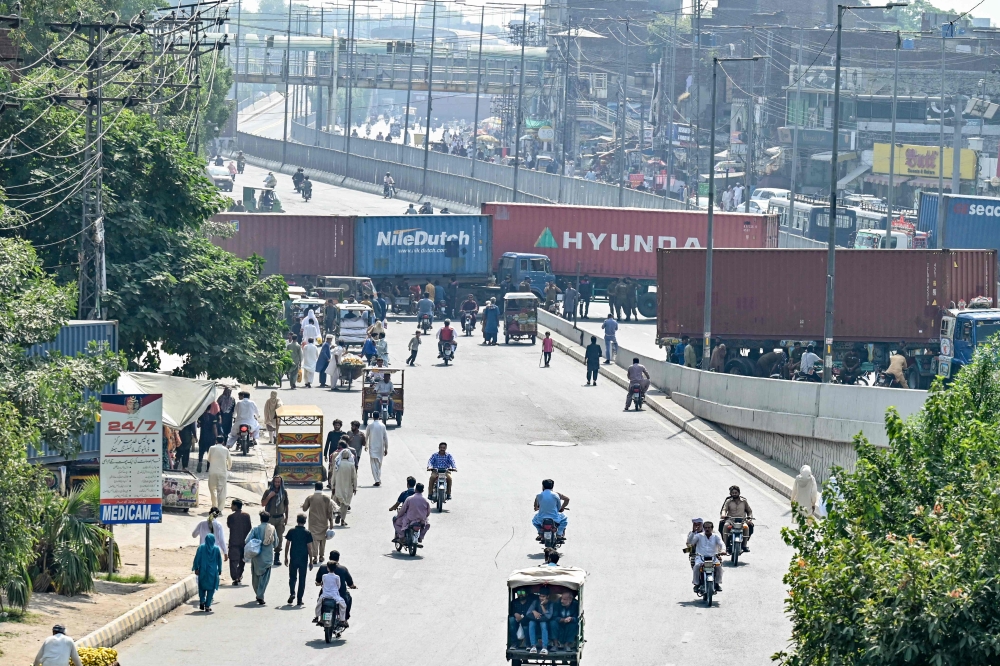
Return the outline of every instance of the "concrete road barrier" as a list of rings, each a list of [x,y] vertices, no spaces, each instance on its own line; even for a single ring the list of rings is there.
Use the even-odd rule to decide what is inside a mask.
[[[126,613],[97,630],[76,641],[77,647],[112,647],[119,643],[179,606],[198,593],[197,575],[190,575]]]

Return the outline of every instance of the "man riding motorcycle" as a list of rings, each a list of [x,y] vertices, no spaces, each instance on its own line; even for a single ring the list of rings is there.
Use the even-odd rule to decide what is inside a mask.
[[[394,402],[393,398],[394,386],[392,382],[390,373],[384,373],[380,379],[375,384],[375,390],[377,397],[377,401],[376,405],[380,404],[382,398],[387,396],[389,403],[389,415],[394,414]]]
[[[417,309],[418,323],[422,320],[425,315],[429,316],[430,320],[433,321],[435,306],[433,302],[429,297],[429,293],[425,292],[422,297],[417,303]]]
[[[312,182],[306,174],[303,179],[300,185],[300,188],[303,198],[308,201],[312,196]]]
[[[691,547],[694,551],[694,561],[692,582],[697,593],[701,583],[701,574],[700,567],[702,563],[708,559],[713,558],[721,564],[719,556],[724,551],[724,545],[718,534],[713,533],[714,527],[713,522],[703,522],[703,531],[691,536]],[[717,566],[715,570],[715,592],[722,592],[721,579],[723,575],[723,567]]]
[[[297,193],[300,192],[302,182],[305,176],[304,169],[299,167],[292,177],[292,181],[294,188]]]
[[[433,214],[433,209],[431,204],[429,201],[425,201],[421,206],[418,212],[420,214]]]
[[[692,521],[692,529],[687,535],[685,548],[681,551],[688,554],[690,564],[693,568],[695,559],[694,540],[695,536],[702,533],[704,521],[700,518],[694,518]]]
[[[238,392],[239,401],[235,405],[232,429],[231,429],[226,446],[231,448],[238,438],[239,430],[241,425],[248,425],[250,428],[252,441],[256,441],[259,431],[259,427],[260,412],[255,402],[250,399],[250,392]]]
[[[437,331],[437,335],[439,351],[438,358],[442,358],[444,354],[446,344],[454,344],[455,336],[455,330],[451,328],[449,319],[445,319],[443,327]]]
[[[274,176],[272,172],[268,172],[268,173],[264,180],[264,186],[267,188],[274,188],[277,184],[277,180],[275,176]]]
[[[744,552],[750,552],[749,543],[754,531],[752,510],[745,498],[740,495],[740,486],[734,485],[729,488],[729,496],[725,499],[720,512],[720,524],[722,525],[723,539],[726,544],[727,555],[731,555],[731,550],[729,546],[729,533],[732,527],[729,518],[744,518],[749,531],[743,542],[743,548]]]
[[[557,527],[557,538],[564,538],[568,520],[564,512],[570,500],[569,497],[554,491],[554,480],[545,478],[542,483],[542,491],[536,497],[534,501],[534,509],[536,513],[532,521],[538,533],[536,541],[542,541],[542,524],[545,519],[550,519],[554,521]]]
[[[811,344],[807,346],[807,351],[802,355],[800,363],[799,372],[807,376],[814,381],[818,381],[818,377],[815,365],[821,361],[820,357],[814,352],[814,345]]]
[[[469,313],[472,318],[472,326],[476,326],[476,318],[479,308],[478,302],[475,299],[473,294],[469,294],[467,298],[460,307],[460,313]]]
[[[245,168],[246,162],[246,158],[241,150],[239,152],[236,159],[238,174],[243,174]]]
[[[429,458],[427,465],[427,471],[431,471],[428,487],[433,493],[436,489],[438,480],[438,469],[445,469],[447,482],[446,491],[446,499],[451,500],[452,482],[452,476],[451,472],[457,471],[457,466],[453,457],[447,450],[447,443],[441,442],[438,447],[438,451]]]
[[[627,377],[630,383],[630,387],[627,396],[625,407],[625,411],[627,411],[631,402],[631,386],[637,382],[640,386],[640,390],[643,396],[648,389],[650,382],[649,374],[645,367],[639,363],[639,358],[633,358],[633,364],[627,369]]]
[[[391,176],[390,172],[386,172],[385,176],[383,178],[383,191],[384,197],[391,197],[391,191],[394,187],[394,180]]]

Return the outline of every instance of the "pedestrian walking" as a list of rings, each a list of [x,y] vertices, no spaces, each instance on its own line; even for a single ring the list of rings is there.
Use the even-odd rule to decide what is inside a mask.
[[[73,666],[82,666],[82,661],[78,653],[75,642],[71,637],[67,636],[65,627],[59,623],[52,627],[52,635],[46,638],[35,658],[32,666],[67,666],[72,662]]]
[[[334,474],[332,478],[332,491],[335,510],[334,523],[347,527],[346,518],[357,489],[358,470],[355,465],[350,464],[349,451],[345,449],[339,454],[340,464],[335,466]],[[375,469],[373,462],[373,474]]]
[[[390,361],[387,343],[385,339],[385,332],[379,333],[375,343],[377,355],[378,358],[382,360],[385,366],[390,366]]]
[[[554,347],[554,341],[551,337],[550,332],[546,331],[542,343],[542,351],[544,359],[544,367],[548,368],[550,365],[551,358]]]
[[[276,552],[276,547],[279,537],[275,527],[270,521],[271,517],[267,511],[261,511],[259,515],[260,523],[250,531],[246,538],[245,545],[250,547],[245,554],[252,555],[250,562],[251,566],[252,583],[258,605],[265,605],[264,595],[268,585]]]
[[[231,507],[232,513],[228,516],[226,521],[229,533],[228,551],[230,555],[229,564],[232,582],[234,586],[241,584],[245,567],[244,546],[247,537],[252,529],[251,517],[242,511],[243,502],[237,498],[232,501]]]
[[[214,535],[216,544],[219,546],[224,558],[228,558],[228,550],[225,530],[218,518],[221,514],[220,510],[213,506],[209,511],[208,517],[204,521],[200,521],[195,527],[192,533],[192,538],[199,538],[199,545],[203,545],[208,535]]]
[[[497,344],[497,338],[499,330],[500,314],[499,308],[497,307],[495,298],[491,298],[488,304],[484,309],[482,322],[485,344],[493,346]]]
[[[340,375],[340,371],[339,367],[346,350],[339,342],[335,342],[331,352],[331,363],[329,368],[330,382],[330,388],[335,391],[339,389]]]
[[[219,428],[222,434],[227,438],[231,431],[236,404],[236,400],[233,398],[231,388],[225,387],[222,395],[218,398],[216,402],[218,410],[213,412],[219,416]],[[216,441],[214,436],[208,443],[209,448]]]
[[[592,335],[590,344],[585,348],[585,358],[587,370],[587,386],[591,385],[591,379],[594,385],[596,385],[599,371],[599,367],[602,353],[600,345],[597,340],[597,337]]]
[[[345,435],[342,429],[342,421],[336,418],[332,423],[333,429],[327,435],[325,442],[323,453],[323,460],[327,461],[327,468],[328,472],[327,479],[328,487],[332,484],[333,456],[336,452],[338,444]]]
[[[223,428],[220,422],[221,408],[217,403],[212,402],[197,420],[200,430],[198,441],[198,458],[196,471],[201,474],[203,458],[223,433]],[[234,411],[230,411],[228,415],[229,428],[231,429]],[[185,470],[187,466],[186,460],[184,466]]]
[[[295,334],[289,334],[286,346],[286,351],[290,354],[292,361],[286,372],[287,378],[291,389],[296,389],[296,383],[299,371],[302,366],[302,348],[296,341]]]
[[[365,433],[365,440],[369,455],[372,473],[374,480],[374,486],[378,488],[381,484],[381,468],[384,457],[388,452],[388,438],[385,424],[380,420],[380,416],[377,411],[373,416],[373,420],[367,427]]]
[[[302,326],[301,330],[304,341],[311,342],[319,339],[321,335],[321,331],[319,323],[313,309],[309,309],[305,317],[302,321]]]
[[[188,468],[190,457],[190,453],[197,435],[197,422],[192,422],[180,430],[179,435],[180,441],[180,445],[175,451],[174,469],[182,469],[186,471]]]
[[[604,332],[605,352],[605,364],[611,364],[612,345],[617,349],[616,333],[618,329],[618,324],[610,312],[601,327]]]
[[[283,533],[287,522],[289,501],[287,493],[281,475],[274,475],[271,483],[262,496],[261,505],[268,514],[270,522],[276,530],[276,546],[273,554],[275,567],[281,565],[280,555]]]
[[[319,351],[316,366],[316,371],[319,376],[319,387],[323,388],[327,387],[327,373],[332,355],[332,349],[333,335],[327,335]]]
[[[227,490],[228,473],[232,465],[232,459],[230,451],[221,438],[209,449],[207,458],[208,468],[208,484],[212,506],[218,509],[220,514],[225,505]]]
[[[296,518],[296,526],[289,530],[285,536],[284,562],[288,568],[289,582],[289,596],[286,604],[292,604],[294,599],[299,607],[303,604],[303,598],[307,573],[311,558],[314,553],[314,546],[312,534],[305,527],[307,519],[306,515],[299,513]]]
[[[406,361],[406,364],[412,367],[415,362],[421,342],[421,334],[419,330],[417,330],[409,342],[408,347],[410,354]]]
[[[302,366],[304,374],[305,388],[312,388],[312,384],[315,378],[316,368],[320,350],[314,342],[318,339],[310,338],[306,338],[302,347]]]
[[[803,465],[800,469],[799,473],[794,479],[791,496],[792,508],[798,514],[808,518],[814,514],[819,503],[819,493],[816,480],[808,465]]]
[[[271,391],[270,396],[265,403],[264,410],[264,422],[269,435],[269,440],[271,444],[276,444],[277,409],[283,405],[282,401],[278,396],[277,391]]]
[[[355,420],[351,422],[351,430],[348,434],[349,440],[349,447],[353,450],[355,458],[355,463],[356,467],[360,465],[361,454],[365,447],[367,441],[366,434],[360,431],[360,422]]]
[[[212,534],[207,534],[204,543],[197,549],[192,568],[198,579],[198,586],[200,610],[211,613],[211,607],[215,591],[219,588],[219,584],[223,561],[221,549],[216,544],[216,537]]]
[[[334,528],[334,515],[335,511],[333,501],[330,497],[323,493],[323,483],[315,483],[314,488],[314,493],[306,498],[301,506],[302,510],[308,512],[308,520],[307,527],[313,539],[313,549],[310,566],[323,562],[325,554],[325,546],[327,538],[327,531]]]
[[[580,292],[574,286],[572,282],[569,282],[563,296],[563,317],[570,321],[575,320],[577,304],[579,302]]]

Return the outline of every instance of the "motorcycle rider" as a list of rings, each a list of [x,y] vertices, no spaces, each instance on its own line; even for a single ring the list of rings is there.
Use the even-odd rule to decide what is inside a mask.
[[[557,524],[557,535],[558,539],[564,539],[568,520],[564,512],[571,498],[560,493],[554,491],[554,480],[545,478],[542,482],[542,491],[536,497],[534,501],[534,509],[536,513],[532,521],[538,533],[536,541],[542,541],[542,524],[545,519],[552,519]]]
[[[888,367],[885,372],[897,382],[900,388],[909,388],[904,373],[907,367],[907,358],[902,347],[890,356]]]
[[[815,348],[813,344],[809,344],[806,351],[801,358],[799,372],[815,380],[816,376],[816,371],[815,364],[821,361],[820,357],[815,353]]]
[[[300,188],[303,198],[308,201],[312,196],[312,183],[306,174],[300,184]]]
[[[236,160],[237,170],[238,174],[243,174],[245,168],[246,162],[246,158],[242,151],[239,151]]]
[[[277,179],[270,170],[264,180],[264,186],[267,188],[274,188],[277,184]]]
[[[240,425],[246,425],[250,426],[252,440],[256,441],[259,431],[259,427],[260,412],[255,402],[250,399],[250,393],[243,391],[238,394],[239,400],[236,404],[234,412],[233,424],[226,446],[231,448],[236,441],[238,436]]]
[[[447,491],[446,499],[450,500],[452,496],[452,476],[451,472],[458,470],[454,458],[447,451],[447,443],[441,442],[438,447],[438,451],[429,458],[427,465],[427,471],[431,471],[428,488],[435,490],[438,479],[438,469],[446,469],[447,485]]]
[[[418,212],[413,203],[410,203],[404,214],[411,215],[417,214]]]
[[[644,396],[649,387],[650,381],[649,374],[645,367],[639,363],[639,358],[633,358],[633,364],[627,369],[627,377],[630,383],[630,387],[625,406],[626,412],[631,402],[631,385],[639,382],[641,394]]]
[[[454,344],[455,336],[455,330],[451,328],[449,319],[445,319],[442,328],[438,330],[437,335],[439,351],[438,358],[443,358],[446,344]]]
[[[720,512],[720,522],[722,526],[723,538],[728,545],[728,535],[731,529],[730,518],[745,518],[749,532],[743,542],[743,552],[750,552],[749,541],[753,534],[754,530],[752,510],[745,498],[740,495],[740,486],[734,485],[729,488],[729,496],[725,499]],[[727,545],[726,549],[727,555],[731,555],[731,548]]]
[[[855,384],[860,375],[861,357],[859,353],[856,349],[851,349],[845,355],[843,361],[843,370],[842,379],[844,383]]]
[[[692,521],[692,528],[686,538],[686,544],[683,552],[688,554],[690,564],[693,568],[695,559],[694,542],[694,537],[703,532],[703,519],[699,518],[694,518]]]
[[[428,292],[424,292],[423,298],[418,301],[417,308],[418,322],[422,321],[424,314],[428,316],[433,323],[433,321],[435,306]]]
[[[300,192],[302,182],[305,176],[304,169],[300,167],[293,175],[291,179],[295,190],[297,193]]]
[[[417,483],[414,489],[414,494],[407,498],[400,507],[398,519],[394,522],[396,526],[395,543],[404,539],[404,532],[411,525],[418,522],[422,523],[423,527],[418,538],[418,548],[423,548],[422,541],[429,529],[428,519],[430,512],[430,504],[423,494],[424,484]]]
[[[701,582],[701,575],[700,566],[707,559],[713,558],[720,562],[719,556],[725,549],[723,542],[719,535],[713,532],[714,526],[712,522],[703,522],[703,531],[691,536],[691,546],[694,550],[693,585],[697,593]],[[715,592],[722,592],[721,579],[723,574],[722,567],[715,567]]]
[[[394,404],[393,395],[394,387],[392,382],[390,373],[384,373],[381,377],[375,384],[375,390],[377,397],[376,411],[378,411],[378,405],[383,397],[388,397],[389,403],[389,413],[394,415]]]
[[[429,201],[422,202],[423,203],[418,211],[419,214],[433,214],[433,207]]]
[[[390,197],[392,190],[394,187],[394,180],[391,176],[391,173],[387,171],[383,179],[383,192],[384,198]]]
[[[319,623],[322,612],[323,600],[330,599],[336,602],[338,609],[338,623],[345,627],[349,627],[346,617],[347,603],[340,594],[342,583],[340,576],[334,572],[334,568],[329,561],[325,566],[328,570],[322,577],[322,588],[317,601],[314,623]]]
[[[479,308],[478,302],[475,299],[473,294],[469,294],[467,298],[460,307],[460,312],[471,314],[472,319],[471,322],[472,327],[474,328],[476,324],[476,318]]]

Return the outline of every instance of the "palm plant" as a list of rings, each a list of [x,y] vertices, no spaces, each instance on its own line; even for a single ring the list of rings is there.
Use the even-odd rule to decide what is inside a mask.
[[[74,490],[66,498],[53,493],[47,497],[43,508],[40,535],[36,548],[37,557],[31,571],[35,591],[45,591],[51,587],[58,593],[69,596],[91,591],[94,587],[93,575],[100,570],[106,541],[111,534],[95,521],[96,511],[95,506],[99,500],[99,481],[95,478],[78,490]]]

